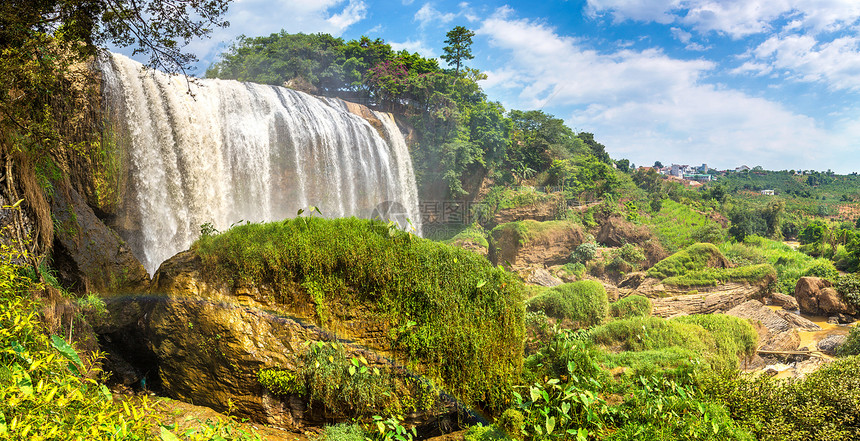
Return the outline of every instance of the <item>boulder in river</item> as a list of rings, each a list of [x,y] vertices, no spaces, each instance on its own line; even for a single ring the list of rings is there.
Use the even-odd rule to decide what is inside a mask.
[[[800,311],[803,313],[815,315],[832,315],[841,314],[856,315],[857,312],[855,307],[846,303],[832,286],[830,281],[816,277],[802,277],[798,281],[795,287],[795,297],[799,305]]]

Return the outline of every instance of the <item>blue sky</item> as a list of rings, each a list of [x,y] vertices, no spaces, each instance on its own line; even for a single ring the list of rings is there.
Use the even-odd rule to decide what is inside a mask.
[[[574,130],[593,132],[613,158],[627,158],[639,166],[655,163],[707,164],[719,169],[760,165],[768,169],[831,169],[842,174],[860,170],[860,0],[569,0],[528,1],[316,0],[235,0],[228,14],[231,27],[214,31],[212,38],[193,43],[189,49],[200,57],[199,74],[216,59],[218,53],[238,35],[257,36],[280,31],[313,33],[324,32],[350,39],[366,35],[429,57],[440,56],[446,32],[459,24],[474,30],[473,60],[466,64],[489,75],[481,84],[490,98],[501,102],[507,109],[540,109],[565,120]]]

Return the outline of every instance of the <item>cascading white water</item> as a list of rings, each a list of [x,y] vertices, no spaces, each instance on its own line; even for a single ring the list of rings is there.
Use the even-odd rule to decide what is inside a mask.
[[[295,216],[298,210],[317,205],[325,217],[372,217],[375,211],[387,215],[392,206],[401,207],[419,235],[421,230],[417,193],[409,152],[402,135],[390,114],[372,112],[383,123],[379,132],[365,119],[350,112],[341,100],[323,99],[285,88],[224,80],[202,80],[190,86],[193,94],[189,94],[185,78],[150,70],[142,72],[140,64],[118,54],[102,64],[106,102],[122,133],[118,134],[128,158],[128,199],[124,209],[137,211],[124,216],[136,223],[122,233],[150,274],[166,259],[189,246],[199,235],[201,224],[210,223],[220,231],[239,221],[271,221]]]

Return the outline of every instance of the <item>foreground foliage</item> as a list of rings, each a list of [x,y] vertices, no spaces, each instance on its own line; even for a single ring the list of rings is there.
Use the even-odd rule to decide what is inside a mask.
[[[154,410],[154,404],[144,400],[138,404],[120,403],[100,380],[101,372],[92,360],[82,360],[73,347],[60,336],[48,336],[39,315],[43,304],[34,297],[45,288],[26,274],[34,274],[13,263],[19,260],[17,254],[4,246],[0,252],[0,355],[0,439],[101,439],[132,440],[153,439],[157,433],[163,440],[181,439],[198,440],[259,439],[256,435],[244,432],[223,421],[209,421],[175,434],[172,427],[160,426]]]

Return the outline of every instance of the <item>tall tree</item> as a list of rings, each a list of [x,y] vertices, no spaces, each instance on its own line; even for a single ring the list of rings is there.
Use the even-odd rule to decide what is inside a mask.
[[[458,75],[463,61],[473,59],[474,57],[471,52],[472,38],[476,33],[462,26],[456,26],[446,34],[447,38],[444,42],[449,45],[443,48],[444,54],[440,57],[449,64],[454,64],[455,68],[455,73]]]

